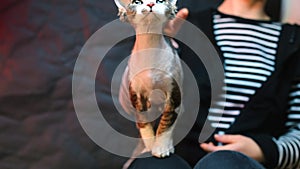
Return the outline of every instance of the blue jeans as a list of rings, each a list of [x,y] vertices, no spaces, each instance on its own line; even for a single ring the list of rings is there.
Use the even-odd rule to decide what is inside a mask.
[[[232,151],[216,151],[218,152],[211,153],[205,156],[198,162],[194,168],[195,169],[221,169],[219,168],[226,169],[265,169],[262,165],[253,159],[238,152]]]
[[[226,169],[265,169],[261,164],[251,158],[248,157],[240,153],[232,151],[218,151],[209,154],[205,156],[198,162],[194,168],[195,169],[221,169],[219,168]],[[192,169],[187,162],[177,155],[175,154],[163,159],[155,158],[157,157],[140,158],[136,159],[130,166],[129,169]]]

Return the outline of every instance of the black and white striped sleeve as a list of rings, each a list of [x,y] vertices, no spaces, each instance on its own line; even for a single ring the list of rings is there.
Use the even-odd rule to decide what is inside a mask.
[[[300,79],[298,79],[293,85],[290,94],[290,96],[288,114],[288,119],[286,123],[286,125],[289,129],[287,133],[283,135],[276,140],[275,141],[278,147],[279,155],[278,168],[281,169],[299,169],[300,167]]]

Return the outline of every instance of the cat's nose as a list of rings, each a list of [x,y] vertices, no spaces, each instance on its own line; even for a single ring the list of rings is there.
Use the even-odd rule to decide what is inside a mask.
[[[155,4],[152,2],[146,5],[149,6],[151,9]]]

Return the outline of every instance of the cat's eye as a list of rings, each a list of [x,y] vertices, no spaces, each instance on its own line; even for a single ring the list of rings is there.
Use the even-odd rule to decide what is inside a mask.
[[[166,1],[164,0],[156,0],[157,5],[158,4],[163,3]]]
[[[138,5],[144,4],[143,3],[143,1],[141,0],[133,0],[132,3]]]

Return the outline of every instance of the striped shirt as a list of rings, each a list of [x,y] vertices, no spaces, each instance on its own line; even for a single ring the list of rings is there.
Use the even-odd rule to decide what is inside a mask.
[[[276,58],[278,43],[282,28],[281,24],[276,22],[256,21],[244,19],[237,17],[225,15],[217,12],[213,17],[214,34],[217,45],[220,49],[224,57],[225,85],[223,88],[225,94],[220,96],[220,100],[215,101],[210,109],[208,119],[213,127],[217,128],[220,134],[225,132],[235,121],[247,102],[249,102],[258,89],[265,83],[275,70]],[[274,141],[277,143],[280,155],[278,166],[282,168],[292,167],[298,167],[292,165],[297,165],[296,159],[299,161],[300,139],[299,129],[300,113],[300,81],[294,83],[294,85],[291,91],[290,98],[290,108],[286,125],[291,128],[290,132]]]
[[[299,169],[300,167],[300,79],[299,79],[294,82],[294,84],[291,89],[288,113],[288,119],[286,123],[286,127],[288,127],[289,131],[289,132],[280,137],[278,140],[273,139],[277,143],[279,150],[279,157],[278,168],[293,169]]]
[[[208,118],[211,122],[212,126],[222,130],[228,129],[235,121],[236,117],[240,115],[240,111],[256,92],[265,83],[275,70],[275,58],[277,51],[277,45],[282,28],[280,24],[264,22],[252,22],[249,20],[231,17],[219,13],[214,15],[213,21],[214,25],[214,34],[217,45],[219,46],[224,58],[225,80],[226,85],[223,88],[225,94],[221,96],[226,101],[216,101],[210,109],[210,114]]]

